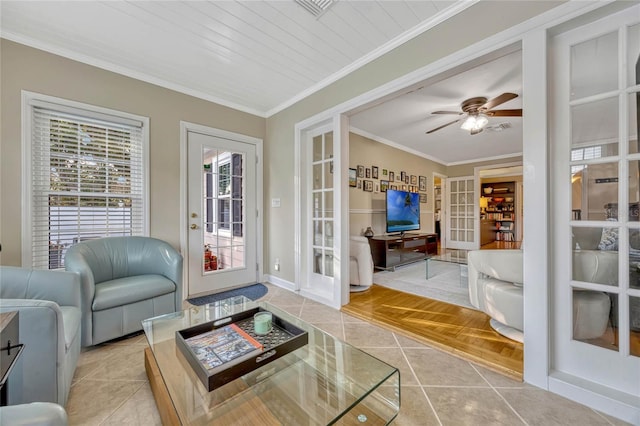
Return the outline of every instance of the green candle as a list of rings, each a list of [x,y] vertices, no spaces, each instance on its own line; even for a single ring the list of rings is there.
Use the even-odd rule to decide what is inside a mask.
[[[272,314],[266,311],[262,311],[254,314],[254,329],[255,333],[259,335],[263,335],[267,334],[271,331],[272,327]]]

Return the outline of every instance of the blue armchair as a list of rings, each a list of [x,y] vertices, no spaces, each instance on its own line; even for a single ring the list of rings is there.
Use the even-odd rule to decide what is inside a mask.
[[[66,270],[80,275],[82,300],[82,347],[91,346],[138,331],[142,329],[141,321],[154,316],[182,310],[182,256],[169,244],[158,239],[146,237],[109,237],[81,242],[73,245],[67,250],[64,260]]]
[[[65,406],[80,352],[81,333],[80,329],[81,319],[80,281],[78,275],[60,271],[36,270],[3,266],[0,270],[0,312],[19,311],[19,339],[25,346],[8,379],[8,405],[21,404],[37,401],[50,402]]]

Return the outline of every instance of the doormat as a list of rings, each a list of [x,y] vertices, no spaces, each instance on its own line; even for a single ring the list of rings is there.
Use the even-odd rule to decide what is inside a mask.
[[[244,296],[254,301],[262,297],[268,293],[268,289],[264,284],[259,283],[248,286],[234,289],[210,295],[192,298],[187,300],[190,304],[199,306],[236,296]]]

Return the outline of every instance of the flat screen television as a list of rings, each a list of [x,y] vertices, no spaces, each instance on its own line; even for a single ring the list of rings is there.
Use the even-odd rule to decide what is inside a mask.
[[[411,192],[399,190],[387,190],[386,195],[386,227],[387,233],[403,233],[407,231],[416,230],[420,230],[420,213],[419,194]]]

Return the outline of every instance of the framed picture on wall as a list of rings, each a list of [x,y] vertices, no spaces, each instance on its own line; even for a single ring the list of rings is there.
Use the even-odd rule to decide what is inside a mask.
[[[357,168],[357,177],[362,178],[366,177],[365,176],[365,171],[364,166],[360,165],[358,165]]]
[[[402,190],[407,191],[407,185],[402,185]]]
[[[390,171],[389,172],[388,178],[389,182],[394,182],[395,175],[394,172]]]
[[[365,178],[371,178],[371,169],[369,168],[365,168]]]
[[[356,187],[357,185],[357,169],[349,168],[349,187]]]
[[[388,176],[388,170],[386,169],[382,169],[382,175],[384,176]]]
[[[418,183],[417,176],[415,175],[411,175],[410,179],[410,183],[413,185],[417,185]]]
[[[370,176],[374,179],[378,179],[378,167],[376,166],[372,166],[371,171],[372,169],[372,176]]]
[[[403,182],[404,182],[406,177],[406,173],[403,171],[401,171],[400,174],[400,181]]]
[[[363,180],[363,190],[367,192],[373,192],[373,181],[369,180],[365,180],[364,182]]]
[[[427,178],[424,176],[419,176],[419,189],[421,192],[425,192],[427,189]]]
[[[389,187],[389,181],[385,180],[380,180],[380,191],[382,192],[386,192]]]
[[[419,202],[422,203],[427,203],[427,194],[425,193],[420,193],[419,196]]]
[[[409,184],[410,183],[410,179],[409,175],[405,175],[404,178],[404,182],[405,184]]]
[[[359,179],[357,181],[357,188],[360,189],[362,188],[362,181],[363,180]]]
[[[399,189],[398,188],[397,185],[390,185],[390,189],[395,190]]]

